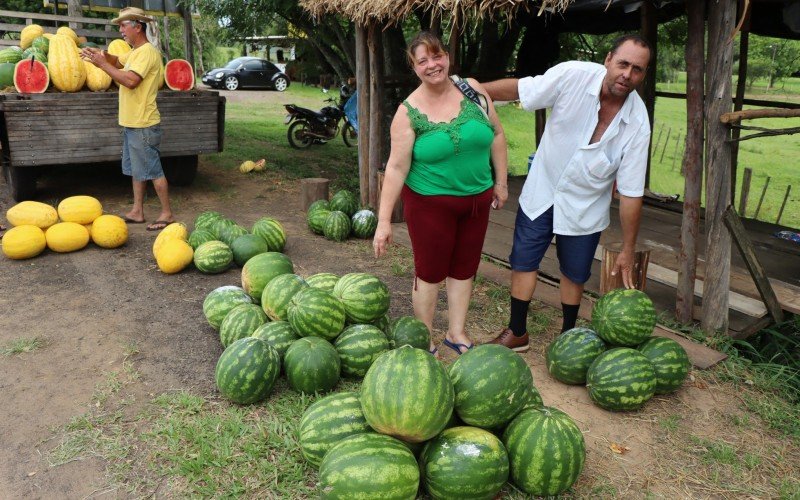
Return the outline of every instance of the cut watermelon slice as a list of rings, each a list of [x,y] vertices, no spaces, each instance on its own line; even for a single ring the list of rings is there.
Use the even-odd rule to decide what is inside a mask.
[[[186,91],[194,88],[195,79],[193,67],[188,61],[181,59],[174,59],[167,62],[164,72],[165,80],[166,84],[170,89],[178,91]]]
[[[37,93],[44,93],[48,88],[50,81],[47,66],[43,63],[32,58],[30,59],[25,59],[18,62],[15,67],[13,80],[16,90],[20,93],[26,93],[30,94]]]

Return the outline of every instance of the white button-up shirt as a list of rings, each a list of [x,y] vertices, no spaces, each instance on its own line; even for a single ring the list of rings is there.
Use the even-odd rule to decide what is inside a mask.
[[[610,224],[609,210],[612,194],[612,185],[616,179],[619,194],[630,197],[643,197],[650,132],[650,127],[645,104],[636,92],[631,93],[598,142],[589,144],[598,123],[599,96],[606,69],[603,65],[587,62],[570,61],[556,65],[543,75],[519,79],[518,87],[521,104],[528,111],[550,107],[552,111],[519,199],[520,208],[532,221],[553,205],[553,233],[565,235],[584,235],[602,231]]]

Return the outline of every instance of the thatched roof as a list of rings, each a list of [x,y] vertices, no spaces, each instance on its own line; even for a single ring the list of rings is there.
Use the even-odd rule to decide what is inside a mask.
[[[563,11],[575,0],[541,0],[541,2],[532,2],[528,0],[300,0],[300,5],[314,16],[319,17],[326,14],[340,14],[347,18],[363,24],[369,21],[377,21],[391,24],[400,21],[417,9],[432,12],[435,17],[445,14],[456,15],[460,20],[469,17],[499,17],[512,16],[521,8],[531,8]]]

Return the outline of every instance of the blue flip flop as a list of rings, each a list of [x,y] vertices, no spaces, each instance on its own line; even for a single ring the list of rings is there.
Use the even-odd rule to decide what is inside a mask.
[[[436,347],[434,347],[431,351],[430,348],[428,352],[433,355],[434,355],[435,357],[438,352],[438,348]]]
[[[445,338],[443,341],[443,344],[453,350],[459,355],[464,354],[462,353],[466,352],[461,350],[462,347],[468,350],[472,349],[474,347],[474,343],[469,345],[458,343],[454,343]]]

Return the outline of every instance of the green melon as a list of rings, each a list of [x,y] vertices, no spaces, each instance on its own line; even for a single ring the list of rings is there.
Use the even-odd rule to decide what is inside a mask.
[[[340,356],[342,376],[351,377],[364,377],[371,365],[378,356],[389,349],[389,343],[381,330],[372,325],[352,325],[343,330],[336,340],[334,346]]]
[[[347,317],[352,323],[365,324],[377,319],[386,314],[390,305],[390,296],[387,286],[377,277],[368,273],[350,273],[341,277],[334,287],[333,293],[344,305]]]
[[[308,285],[314,288],[318,288],[328,292],[332,292],[335,285],[339,278],[336,274],[323,272],[315,274],[305,279]]]
[[[217,239],[221,239],[222,234],[227,228],[232,226],[236,226],[236,222],[230,219],[223,217],[219,217],[211,222],[210,227],[208,227]]]
[[[243,338],[251,336],[253,332],[267,321],[267,317],[259,305],[253,304],[240,304],[229,311],[220,325],[219,333],[221,342],[224,348],[228,346],[235,341]]]
[[[605,342],[591,329],[579,327],[563,332],[551,343],[546,352],[546,365],[551,376],[560,381],[567,384],[586,384],[586,372],[594,359],[607,349]]]
[[[514,418],[503,433],[503,442],[509,455],[511,479],[516,486],[526,493],[537,496],[551,496],[563,493],[573,485],[582,471],[585,461],[585,442],[580,429],[568,415],[554,408],[545,407],[541,409],[526,409]]]
[[[250,233],[243,227],[236,224],[232,225],[228,225],[224,227],[220,230],[219,236],[219,240],[223,242],[230,247],[232,247],[234,241],[239,237]]]
[[[656,324],[656,313],[652,301],[644,292],[634,289],[615,289],[606,293],[596,302],[592,311],[592,326],[600,338],[613,345],[634,347],[641,343],[651,336]]]
[[[201,244],[195,249],[193,257],[194,264],[197,269],[203,273],[212,274],[221,273],[229,268],[233,260],[233,254],[229,247],[223,242],[217,240],[213,240]]]
[[[11,63],[15,64],[22,59],[22,51],[17,48],[8,48],[0,50],[0,64],[5,63]]]
[[[412,316],[403,316],[395,319],[389,323],[387,338],[392,349],[405,345],[409,345],[416,348],[428,350],[430,346],[430,332],[426,325],[421,321]]]
[[[598,356],[590,366],[587,372],[587,381],[586,385],[591,399],[599,406],[608,410],[634,410],[640,408],[654,395],[656,386],[656,375],[652,364],[646,356],[635,349],[620,347],[608,350]]]
[[[233,242],[231,246],[234,262],[241,267],[251,258],[256,255],[269,251],[267,243],[264,239],[257,235],[253,234],[245,234],[236,238]]]
[[[507,347],[496,344],[485,344],[477,346],[461,355],[450,367],[449,372],[455,391],[455,410],[465,424],[488,428],[495,428],[503,426],[519,412],[525,404],[533,381],[530,369],[522,357]]]
[[[48,62],[46,54],[40,50],[33,47],[31,47],[23,51],[21,60],[28,60],[28,62],[32,58],[47,65]]]
[[[442,431],[449,420],[453,411],[454,393],[453,385],[442,364],[426,351],[406,346],[385,352],[374,361],[363,380],[361,391],[362,409],[369,425],[378,432],[396,437],[405,441],[414,443],[428,440]]]
[[[212,228],[214,223],[218,220],[225,218],[220,212],[210,211],[204,211],[197,215],[194,221],[194,230],[205,230],[211,232],[215,234]]]
[[[329,395],[318,400],[308,407],[301,419],[299,424],[298,435],[301,451],[305,459],[315,467],[319,467],[327,451],[344,438],[357,434],[372,432],[363,415],[358,394],[354,392],[343,392]]]
[[[32,47],[40,51],[44,54],[47,55],[49,51],[49,39],[43,36],[39,36],[33,40],[31,47]]]
[[[320,199],[315,201],[309,206],[307,210],[307,214],[317,210],[322,209],[330,211],[330,202],[324,199]]]
[[[256,221],[252,228],[252,233],[261,237],[266,241],[270,251],[279,252],[283,252],[286,242],[286,234],[284,229],[280,222],[273,218],[265,217]]]
[[[388,340],[390,322],[388,314],[384,314],[386,315],[381,316],[369,323],[377,327],[386,335]]]
[[[197,229],[191,232],[188,238],[188,242],[195,251],[200,245],[209,241],[214,241],[215,239],[214,235],[210,231],[202,229]]]
[[[328,341],[318,337],[306,337],[294,341],[288,348],[284,357],[284,368],[290,387],[299,392],[310,394],[326,392],[334,388],[340,379],[340,361],[338,353]]]
[[[350,221],[349,217],[343,212],[339,211],[331,211],[326,219],[323,231],[324,236],[328,239],[340,242],[346,240],[350,233],[351,232]]]
[[[536,387],[532,384],[529,389],[528,393],[525,398],[525,403],[522,408],[523,410],[529,408],[534,408],[539,409],[545,406],[541,396],[539,392]]]
[[[5,88],[14,86],[14,77],[15,63],[0,63],[0,90]]]
[[[347,190],[340,190],[330,199],[330,211],[340,211],[346,214],[350,218],[358,211],[359,205],[359,201],[355,194]]]
[[[655,394],[664,394],[672,392],[681,387],[689,372],[691,365],[688,355],[682,346],[677,342],[671,339],[660,337],[652,337],[636,348],[649,359],[653,366],[656,377]]]
[[[331,212],[326,209],[320,208],[313,211],[309,211],[307,217],[307,223],[310,230],[314,233],[320,235],[324,235],[325,224]]]
[[[265,323],[254,331],[251,336],[262,339],[273,347],[283,359],[290,345],[301,337],[294,332],[289,323],[285,321],[273,321]]]
[[[312,336],[319,337],[332,341],[337,337],[344,327],[345,321],[345,312],[343,304],[331,294],[320,289],[308,287],[301,290],[292,297],[286,309],[287,318],[293,329],[300,335],[304,337]]]
[[[252,304],[252,299],[242,288],[235,286],[222,286],[211,291],[205,298],[203,304],[203,312],[208,322],[214,329],[218,329],[226,316],[233,308],[241,304]]]
[[[299,276],[295,274],[285,274],[274,277],[264,289],[261,296],[261,305],[269,318],[275,321],[288,320],[287,308],[294,295],[303,289],[308,288],[308,284]]]
[[[293,273],[294,269],[291,260],[284,254],[277,252],[266,252],[255,256],[248,260],[243,267],[241,275],[242,282],[242,286],[256,301],[260,302],[262,297],[262,293],[265,287],[273,278],[282,274]]]
[[[272,347],[262,340],[251,337],[247,337],[236,341],[226,348],[218,360],[215,371],[215,378],[217,386],[224,397],[236,403],[243,404],[255,403],[267,397],[272,390],[280,372],[281,364],[279,355]]]
[[[376,215],[370,210],[361,210],[354,214],[351,219],[351,227],[353,235],[359,238],[373,238],[378,222]]]

